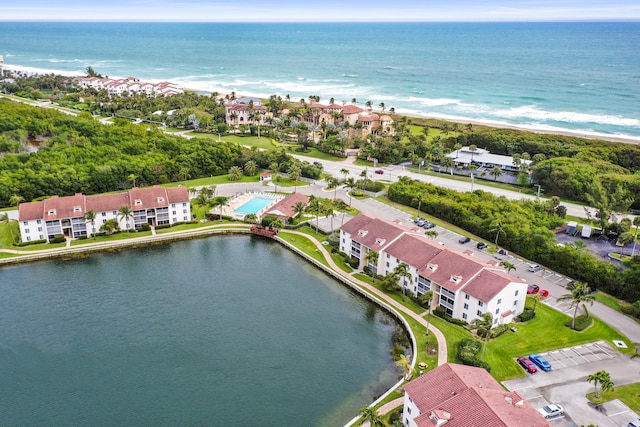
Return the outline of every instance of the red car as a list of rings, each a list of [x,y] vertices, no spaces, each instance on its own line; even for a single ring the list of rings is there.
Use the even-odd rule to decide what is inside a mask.
[[[528,285],[527,294],[534,294],[538,293],[540,289],[538,285],[532,284]]]
[[[533,362],[526,357],[520,357],[516,359],[518,360],[517,361],[527,372],[531,373],[535,373],[537,372],[537,368]]]
[[[384,170],[380,169],[379,169],[375,170],[376,175],[377,174],[381,174],[380,175],[384,174]]]
[[[540,290],[538,294],[539,294],[540,298],[544,298],[548,297],[550,291],[543,289],[541,290]]]

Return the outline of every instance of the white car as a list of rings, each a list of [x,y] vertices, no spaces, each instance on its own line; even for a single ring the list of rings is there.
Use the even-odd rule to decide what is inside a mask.
[[[546,406],[543,406],[545,407],[539,409],[540,414],[545,418],[549,418],[564,414],[564,409],[561,405],[557,404],[550,404]]]
[[[527,271],[530,272],[534,272],[534,273],[542,269],[542,268],[540,265],[536,264],[529,264],[527,268]]]

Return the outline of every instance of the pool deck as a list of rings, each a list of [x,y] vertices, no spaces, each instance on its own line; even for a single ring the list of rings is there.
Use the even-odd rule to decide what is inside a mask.
[[[281,200],[286,196],[270,192],[260,191],[250,191],[243,193],[239,193],[231,197],[222,210],[222,214],[238,218],[243,218],[247,213],[237,212],[235,211],[236,209],[255,197],[272,198],[273,202],[256,213],[258,219],[276,203]],[[217,209],[212,211],[215,213]]]

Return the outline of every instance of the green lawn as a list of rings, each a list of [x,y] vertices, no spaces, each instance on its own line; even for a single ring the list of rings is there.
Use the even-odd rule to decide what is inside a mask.
[[[624,301],[603,292],[599,291],[594,294],[594,296],[597,301],[602,303],[617,311],[622,313],[621,309],[622,305],[630,305]],[[640,319],[634,317],[623,313],[628,317],[640,323]]]
[[[327,267],[329,267],[328,263],[325,259],[322,253],[311,240],[305,237],[295,234],[291,233],[281,230],[278,235],[281,238],[304,252]]]
[[[629,348],[622,351],[631,354],[633,347],[628,339],[610,326],[595,318],[593,326],[582,332],[576,332],[563,325],[570,317],[540,302],[536,309],[536,317],[531,321],[524,323],[516,323],[517,332],[509,332],[488,342],[485,359],[491,366],[491,373],[498,381],[525,376],[524,371],[511,359],[532,353],[541,353],[553,350],[601,340],[605,340],[614,348],[611,340],[623,340]]]
[[[95,239],[91,237],[87,239],[79,240],[73,240],[71,243],[72,246],[77,246],[99,242],[106,242],[122,240],[126,240],[134,238],[144,237],[152,235],[151,231],[132,232],[128,233],[126,231],[122,231],[122,232],[110,235],[99,236]]]
[[[250,177],[243,175],[240,180],[236,181],[229,180],[229,175],[224,175],[216,176],[176,182],[171,183],[161,184],[162,186],[167,187],[176,187],[181,185],[189,188],[192,187],[196,187],[212,185],[235,183],[239,183],[258,182],[260,177],[258,175]]]
[[[586,395],[589,401],[596,403],[600,403],[607,402],[614,399],[618,399],[625,403],[630,408],[637,413],[640,413],[640,382],[622,386],[615,386],[612,391],[601,393],[601,398],[597,400],[594,396],[596,392],[592,392]]]
[[[9,228],[10,226],[13,233],[14,237],[19,236],[19,224],[15,221],[11,221],[8,223],[0,223],[0,248],[15,249],[12,243],[11,233]]]

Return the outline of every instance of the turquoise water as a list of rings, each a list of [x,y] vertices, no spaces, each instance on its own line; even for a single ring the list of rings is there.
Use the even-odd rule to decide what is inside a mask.
[[[500,124],[511,124],[533,129],[565,130],[592,135],[624,135],[640,138],[640,22],[506,23],[249,23],[245,24],[195,23],[68,23],[2,22],[0,26],[0,53],[8,64],[43,69],[82,73],[89,64],[100,73],[111,76],[135,76],[145,79],[170,80],[195,89],[262,96],[289,94],[293,100],[318,94],[326,104],[332,96],[338,102],[356,100],[361,107],[369,99],[377,110],[381,102],[399,112]]]
[[[258,197],[254,197],[234,210],[235,212],[247,214],[255,214],[264,208],[268,206],[273,203],[275,199]]]
[[[338,426],[347,422],[400,377],[390,357],[391,337],[395,325],[388,315],[272,241],[248,236],[227,236],[165,244],[161,246],[96,255],[81,260],[41,262],[0,268],[0,391],[0,426]]]

